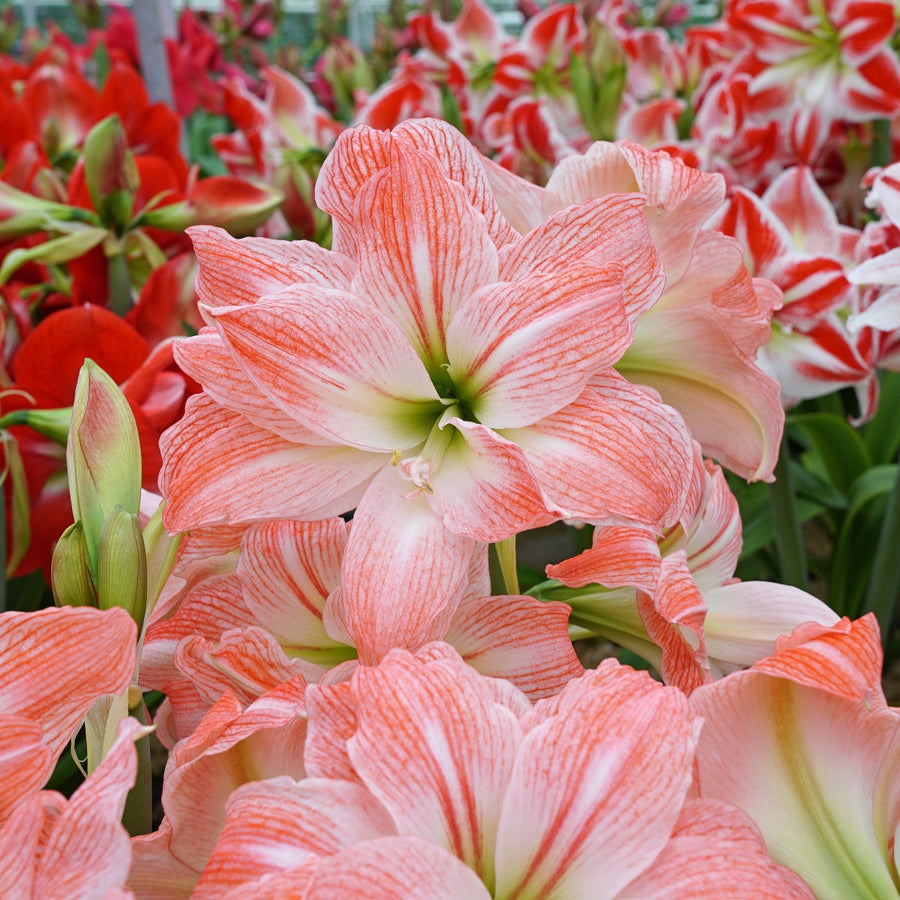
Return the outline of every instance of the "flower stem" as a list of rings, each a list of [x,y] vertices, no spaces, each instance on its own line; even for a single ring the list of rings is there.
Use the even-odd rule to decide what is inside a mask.
[[[808,578],[806,558],[797,510],[790,470],[790,453],[786,435],[782,440],[780,453],[774,470],[775,482],[771,485],[769,494],[771,515],[775,534],[775,545],[782,582],[804,590],[808,589]]]
[[[132,837],[152,832],[152,780],[149,736],[145,736],[136,741],[137,761],[137,770],[135,786],[128,793],[121,822]],[[142,697],[139,703],[129,709],[129,714],[146,726],[149,720],[146,706]]]
[[[900,545],[900,465],[899,463],[893,489],[888,499],[888,503],[876,551],[871,574],[863,605],[864,612],[874,612],[879,622],[883,644],[887,645],[892,630],[894,614],[900,590],[900,556],[896,550]]]
[[[516,560],[516,534],[492,545],[499,564],[505,589],[507,594],[520,594],[519,587]]]

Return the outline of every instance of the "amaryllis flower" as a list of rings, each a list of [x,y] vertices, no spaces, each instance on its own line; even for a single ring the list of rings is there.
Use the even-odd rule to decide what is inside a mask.
[[[821,900],[843,900],[850,897],[883,900],[899,896],[896,838],[900,817],[900,713],[886,705],[880,682],[882,655],[877,623],[871,614],[853,623],[845,619],[828,629],[810,623],[780,641],[776,653],[747,670],[696,690],[690,705],[705,718],[696,756],[700,796],[722,799],[744,810],[760,828],[772,857],[802,875]]]
[[[617,143],[597,142],[583,155],[568,157],[557,166],[544,189],[531,185],[493,165],[488,170],[501,209],[519,232],[530,236],[547,227],[547,222],[567,206],[626,191],[646,203],[651,232],[667,282],[661,296],[637,315],[634,341],[614,367],[632,382],[652,387],[681,412],[705,453],[746,478],[769,479],[776,460],[784,418],[777,383],[754,364],[757,348],[769,338],[769,318],[781,299],[773,285],[748,273],[738,242],[703,224],[724,200],[725,187],[721,177],[692,169],[663,152],[654,152],[624,140]]]
[[[2,413],[65,409],[72,406],[78,375],[85,358],[91,358],[121,386],[134,414],[141,443],[143,484],[154,489],[160,464],[158,445],[159,434],[181,414],[187,389],[185,377],[174,369],[171,344],[165,343],[153,348],[130,325],[103,307],[84,306],[61,310],[46,318],[23,342],[12,363],[16,389],[2,398]],[[9,431],[19,443],[30,502],[29,509],[31,541],[27,554],[17,563],[19,575],[43,566],[48,570],[52,545],[73,519],[67,485],[63,426],[61,443],[24,426],[13,426]]]
[[[0,823],[4,822],[21,802],[38,792],[50,776],[59,757],[95,701],[107,693],[122,693],[130,684],[134,673],[136,630],[130,615],[120,608],[103,611],[89,607],[65,607],[29,613],[9,612],[0,616]]]
[[[141,679],[144,686],[164,692],[167,698],[156,719],[163,743],[174,743],[173,736],[187,737],[224,690],[230,690],[244,705],[301,672],[310,682],[347,679],[360,653],[365,654],[366,632],[359,635],[360,650],[344,627],[339,587],[341,563],[351,526],[339,518],[312,522],[277,521],[251,525],[245,529],[223,528],[197,529],[183,541],[184,556],[172,574],[185,585],[179,596],[155,611],[142,646]],[[528,596],[490,596],[486,546],[474,553],[463,596],[441,636],[482,674],[509,679],[533,699],[553,694],[582,672],[567,632],[569,608],[563,604],[543,602]]]
[[[622,644],[652,662],[667,682],[688,691],[773,653],[778,639],[806,621],[830,626],[839,618],[827,605],[811,595],[791,586],[758,582],[741,582],[733,577],[741,549],[741,520],[737,502],[719,468],[696,455],[694,485],[681,522],[658,537],[645,529],[610,526],[595,529],[592,547],[575,557],[547,567],[547,574],[572,589],[568,591],[548,583],[535,590],[543,597],[561,599],[573,605],[576,623]]]
[[[631,339],[631,319],[652,304],[663,284],[641,197],[612,195],[564,209],[526,237],[518,238],[497,210],[475,151],[450,127],[421,119],[388,134],[361,127],[342,134],[319,179],[319,201],[335,218],[335,252],[301,242],[235,241],[215,228],[192,231],[200,264],[198,287],[210,327],[177,347],[179,363],[206,389],[163,440],[167,527],[179,531],[207,524],[285,518],[316,519],[357,508],[342,568],[345,625],[354,639],[366,632],[370,663],[396,645],[416,645],[437,635],[454,611],[444,598],[457,596],[476,542],[494,542],[562,516],[663,526],[676,520],[688,490],[692,455],[687,431],[678,414],[612,371]]]
[[[296,783],[285,777],[245,786],[231,796],[222,835],[196,888],[195,898],[275,897],[287,883],[307,897],[341,896],[353,900],[371,895],[370,862],[373,853],[390,863],[393,881],[406,889],[390,896],[484,900],[685,897],[811,897],[798,878],[772,863],[747,818],[724,804],[688,800],[693,753],[701,720],[690,715],[686,697],[612,661],[570,683],[561,694],[532,704],[508,683],[478,676],[445,644],[429,644],[417,656],[394,650],[378,667],[359,667],[348,686],[308,689],[307,778]],[[430,845],[432,877],[422,882],[420,858]],[[738,852],[709,852],[726,846]]]
[[[0,895],[21,900],[90,900],[101,897],[128,900],[134,896],[125,887],[131,860],[128,834],[121,821],[128,791],[135,785],[138,760],[135,742],[151,731],[131,717],[120,722],[117,739],[102,762],[69,799],[54,791],[38,791],[17,807],[0,831],[0,854],[5,862],[0,874]]]

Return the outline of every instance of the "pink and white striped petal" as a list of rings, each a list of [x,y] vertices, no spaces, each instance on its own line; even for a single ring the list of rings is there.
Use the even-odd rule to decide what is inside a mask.
[[[617,194],[590,200],[578,206],[570,207],[550,217],[520,240],[503,248],[500,257],[500,280],[514,281],[531,272],[546,271],[557,272],[571,264],[585,264],[599,266],[621,265],[624,275],[624,299],[627,316],[632,321],[659,299],[665,284],[665,277],[649,229],[644,198],[640,195]]]
[[[617,368],[633,382],[647,385],[659,391],[664,401],[678,409],[704,452],[741,476],[752,479],[769,477],[777,458],[784,416],[778,383],[742,354],[736,353],[729,335],[713,317],[706,313],[680,309],[660,309],[638,322],[634,343]]]
[[[211,226],[195,226],[188,229],[199,264],[196,286],[199,302],[209,308],[252,305],[261,297],[298,283],[314,283],[323,287],[345,289],[349,287],[353,271],[353,260],[308,241],[288,241],[254,237],[235,239],[222,229]]]
[[[622,900],[682,900],[687,897],[697,900],[719,900],[724,897],[734,900],[814,900],[811,891],[795,873],[775,863],[768,855],[761,835],[750,819],[737,809],[719,800],[690,800],[682,810],[670,840],[651,867],[621,892]]]
[[[338,443],[382,453],[411,447],[425,439],[436,413],[440,411],[440,400],[420,359],[396,325],[366,301],[347,293],[298,285],[249,307],[225,307],[210,311],[224,340],[249,377],[271,401],[314,430]]]
[[[429,481],[433,493],[427,495],[428,502],[450,532],[487,543],[505,539],[520,531],[546,524],[563,513],[548,500],[535,477],[535,473],[519,447],[485,426],[452,417],[445,421],[449,443]]]
[[[397,833],[391,817],[367,789],[350,782],[308,777],[299,782],[286,777],[251,782],[234,791],[227,801],[225,823],[217,843],[192,896],[196,900],[212,900],[225,896],[228,890],[241,885],[256,882],[266,875],[292,869],[311,859],[334,854],[362,842]]]
[[[676,523],[690,488],[693,454],[689,434],[679,414],[612,371],[596,377],[577,400],[559,412],[526,429],[506,429],[502,435],[520,446],[548,497],[574,517],[604,521],[610,524],[644,524],[657,528]]]
[[[359,192],[356,209],[360,259],[352,290],[394,321],[431,371],[447,362],[445,345],[447,328],[456,313],[478,288],[497,281],[498,255],[482,215],[471,206],[462,187],[443,178],[434,159],[398,145],[392,150],[390,166],[370,179]]]
[[[219,334],[210,327],[205,327],[192,339],[175,342],[174,352],[179,368],[202,385],[205,394],[221,406],[246,418],[255,425],[294,443],[317,445],[331,445],[331,441],[303,425],[290,413],[270,402],[247,376]]]
[[[118,607],[104,611],[88,607],[63,607],[30,612],[7,612],[0,616],[0,715],[30,719],[42,725],[44,741],[54,758],[58,757],[94,702],[103,695],[121,693],[131,683],[135,668],[136,627],[128,613]]]
[[[123,890],[131,860],[129,836],[121,821],[128,791],[134,785],[137,768],[137,753],[134,743],[152,730],[131,719],[120,722],[116,741],[100,765],[76,791],[55,820],[45,845],[35,849],[37,867],[32,888],[32,896],[48,900],[68,900],[92,897],[127,897],[128,893]]]
[[[882,703],[869,703],[753,669],[736,673],[693,692],[690,704],[705,718],[697,753],[699,795],[723,800],[744,810],[761,830],[772,858],[797,872],[820,898],[883,898],[897,895],[889,849],[896,828],[900,794],[900,716]]]
[[[297,445],[257,426],[242,416],[224,409],[202,394],[189,399],[184,417],[163,435],[160,443],[164,460],[159,482],[167,501],[163,518],[170,531],[182,531],[205,525],[237,523],[282,518],[324,518],[337,515],[355,507],[372,477],[391,458],[387,455],[369,453],[350,447]]]
[[[423,491],[408,497],[409,483],[403,481],[393,467],[385,467],[368,488],[356,511],[342,563],[341,613],[346,629],[352,637],[363,665],[373,665],[395,647],[415,649],[425,643],[442,637],[466,588],[470,564],[476,545],[472,538],[451,533],[430,506]]]
[[[469,405],[477,421],[494,428],[524,427],[555,412],[578,397],[592,373],[615,364],[631,343],[631,333],[622,302],[622,270],[617,266],[602,268],[574,265],[556,271],[530,274],[512,283],[495,284],[474,294],[454,317],[447,331],[448,372],[457,389],[457,396]]]
[[[578,677],[584,670],[576,655],[568,634],[569,607],[562,603],[544,602],[525,596],[471,597],[461,603],[444,640],[457,650],[465,661],[484,676],[504,679],[511,682],[533,700],[554,694],[573,678]]]
[[[276,637],[281,645],[291,652],[311,661],[331,659],[330,654],[345,659],[347,648],[329,636],[322,621],[326,598],[340,584],[340,566],[348,535],[348,525],[341,518],[313,522],[269,522],[250,527],[244,538],[237,573],[241,583],[244,602],[257,621]]]
[[[449,853],[416,837],[388,837],[370,841],[321,860],[316,867],[303,895],[304,900],[368,900],[372,897],[373,885],[378,885],[378,900],[409,900],[412,896],[419,900],[490,900],[490,893],[472,870]],[[257,897],[263,900],[287,900],[289,893],[252,894],[246,900]],[[289,875],[282,884],[288,891],[291,881]]]
[[[655,685],[644,675],[635,686],[634,672],[607,666],[602,686],[590,674],[573,682],[556,698],[538,702],[560,713],[548,715],[528,730],[519,750],[498,826],[496,898],[539,897],[549,900],[599,900],[616,897],[620,890],[651,864],[667,842],[689,788],[697,726],[680,691]]]
[[[364,783],[391,813],[399,833],[424,837],[463,860],[488,884],[494,883],[494,840],[502,802],[522,733],[516,715],[493,700],[477,679],[465,675],[465,663],[445,659],[428,665],[399,650],[374,667],[359,667],[354,673],[352,684],[357,703],[358,730],[348,743],[349,756]]]

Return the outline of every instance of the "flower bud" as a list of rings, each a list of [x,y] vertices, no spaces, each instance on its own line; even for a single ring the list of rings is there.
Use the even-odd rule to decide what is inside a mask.
[[[139,629],[143,628],[147,591],[147,562],[144,542],[137,516],[118,507],[105,521],[99,537],[97,561],[97,594],[99,607],[104,610],[116,606],[124,608],[134,619]]]
[[[141,457],[137,426],[127,401],[113,379],[91,360],[86,359],[79,374],[66,453],[70,494],[74,516],[82,522],[92,572],[96,572],[98,543],[106,521],[119,506],[126,513],[137,515],[139,507],[141,484]]]
[[[184,201],[152,209],[142,216],[142,224],[171,231],[181,231],[192,225],[207,224],[222,227],[235,236],[244,236],[252,234],[265,223],[284,198],[281,192],[265,186],[257,186],[241,179],[229,176],[214,176],[199,181]]]
[[[65,530],[54,548],[51,563],[51,583],[53,595],[57,606],[97,606],[97,599],[89,569],[87,547],[81,522],[76,522]]]

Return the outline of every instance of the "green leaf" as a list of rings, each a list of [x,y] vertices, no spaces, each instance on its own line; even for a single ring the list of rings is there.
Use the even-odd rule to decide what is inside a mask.
[[[854,482],[848,495],[848,508],[837,536],[829,580],[829,603],[838,614],[854,617],[859,614],[871,573],[888,497],[894,485],[897,471],[897,465],[880,465],[867,470]]]
[[[886,464],[895,459],[900,451],[900,427],[898,427],[898,410],[900,410],[900,372],[883,372],[878,410],[873,418],[868,422],[863,431],[863,437],[874,464]]]
[[[797,436],[809,449],[812,455],[821,462],[821,471],[838,490],[846,494],[853,482],[872,465],[871,455],[861,436],[844,418],[825,413],[809,413],[789,416],[788,425],[792,436]]]

